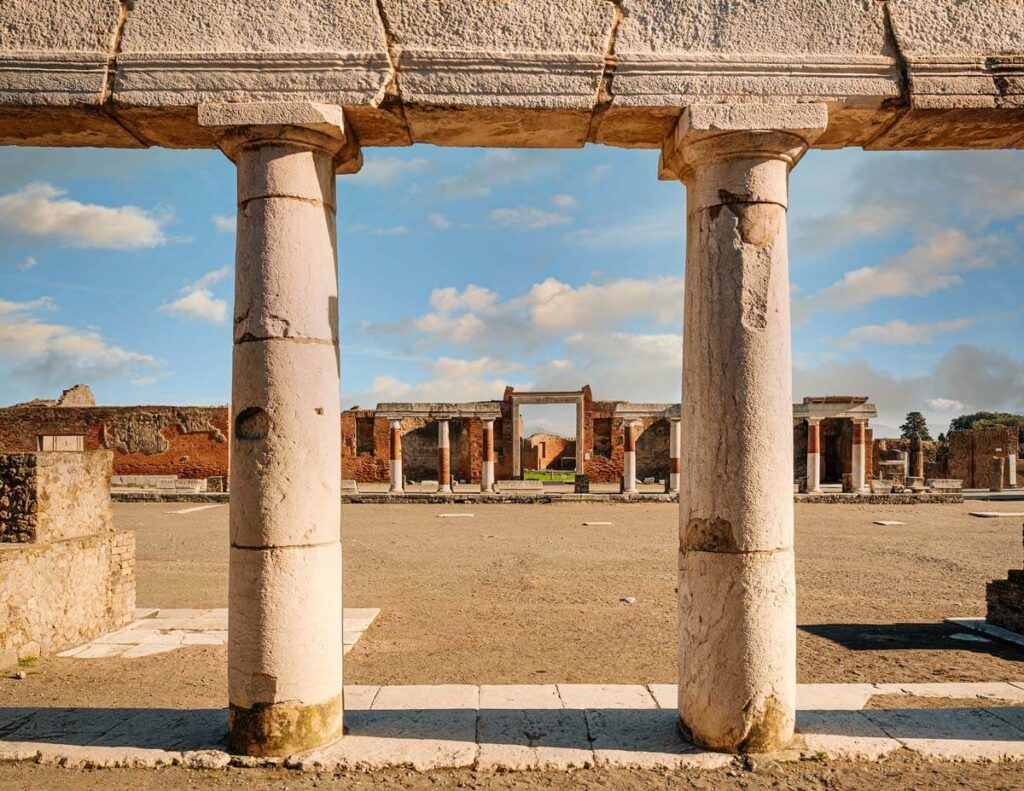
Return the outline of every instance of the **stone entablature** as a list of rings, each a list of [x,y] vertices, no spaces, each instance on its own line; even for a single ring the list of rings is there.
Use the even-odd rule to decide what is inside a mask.
[[[0,669],[29,656],[43,656],[86,642],[131,621],[135,602],[135,553],[134,532],[114,530],[110,501],[111,453],[52,452],[36,454],[0,455],[0,603]]]
[[[794,419],[814,419],[837,418],[866,421],[878,417],[877,407],[870,403],[868,396],[823,396],[821,397],[804,397],[801,403],[794,405],[793,412]]]

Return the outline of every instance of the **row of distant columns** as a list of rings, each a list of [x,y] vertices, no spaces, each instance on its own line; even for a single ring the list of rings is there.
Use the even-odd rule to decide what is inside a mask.
[[[810,494],[821,494],[821,475],[822,469],[821,452],[820,419],[810,418],[807,422],[807,457],[806,468],[807,478],[806,491]],[[866,486],[866,422],[858,420],[852,420],[852,452],[851,467],[853,492],[861,492]]]
[[[390,492],[399,494],[404,492],[404,484],[402,464],[402,420],[392,420],[390,426]],[[494,418],[482,419],[483,449],[483,457],[481,475],[481,488],[484,493],[494,491],[495,473],[494,436]],[[449,420],[441,418],[438,422],[438,452],[439,492],[451,493]]]
[[[626,419],[623,426],[624,440],[622,492],[628,494],[637,494],[637,465],[636,442],[641,423],[637,420]],[[668,492],[679,493],[680,472],[681,422],[677,419],[670,419],[669,476]]]
[[[729,751],[766,751],[788,746],[793,734],[795,703],[795,587],[793,539],[790,319],[786,226],[789,170],[828,123],[825,105],[758,106],[752,105],[691,105],[662,149],[661,174],[685,181],[688,195],[681,461],[679,573],[679,718],[681,730],[699,745]],[[204,105],[198,115],[238,166],[238,215],[232,403],[232,482],[228,670],[230,747],[251,755],[290,755],[340,739],[343,725],[339,391],[335,173],[357,171],[360,158],[338,107],[319,104]],[[448,468],[446,421],[440,428],[442,485]]]

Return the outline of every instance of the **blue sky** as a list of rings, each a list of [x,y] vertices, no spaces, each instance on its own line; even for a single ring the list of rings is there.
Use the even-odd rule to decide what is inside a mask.
[[[500,397],[503,386],[573,389],[590,382],[597,397],[667,402],[679,398],[686,192],[680,184],[657,181],[657,153],[593,147],[570,151],[416,148],[367,150],[361,174],[338,177],[343,403],[367,405],[389,400],[463,400]],[[789,233],[793,309],[794,395],[869,394],[881,410],[877,434],[890,433],[908,409],[922,409],[936,432],[963,410],[1024,410],[1024,260],[1024,152],[892,154],[849,150],[809,153],[792,175]],[[229,401],[234,208],[234,167],[218,152],[4,149],[0,161],[0,404],[53,396],[77,381],[91,384],[101,404],[215,404]]]

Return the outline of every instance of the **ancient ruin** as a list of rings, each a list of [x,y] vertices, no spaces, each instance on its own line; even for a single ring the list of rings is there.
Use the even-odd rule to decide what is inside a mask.
[[[789,173],[809,147],[861,146],[873,150],[1022,147],[1021,36],[1024,5],[1012,0],[934,0],[730,3],[581,0],[550,2],[342,0],[327,4],[182,0],[13,0],[0,4],[0,143],[21,145],[219,148],[238,166],[238,220],[231,437],[230,735],[233,749],[258,755],[295,753],[337,739],[343,732],[341,600],[339,378],[335,176],[359,170],[362,146],[432,144],[579,147],[588,142],[662,149],[660,176],[684,182],[688,194],[684,380],[680,444],[679,721],[696,743],[728,751],[763,751],[788,745],[793,734],[795,698],[795,617],[790,323],[786,218]],[[859,484],[866,468],[863,424],[854,420],[853,479]],[[125,429],[152,438],[152,422]]]

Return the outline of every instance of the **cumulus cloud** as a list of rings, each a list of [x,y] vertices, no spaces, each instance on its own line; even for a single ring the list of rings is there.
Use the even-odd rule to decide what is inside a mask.
[[[70,382],[134,378],[158,365],[152,356],[128,350],[109,342],[96,330],[89,328],[76,328],[42,319],[40,311],[57,311],[57,304],[47,296],[35,300],[20,302],[0,300],[0,357],[13,364],[12,375],[47,390],[65,386]]]
[[[381,402],[400,401],[447,401],[454,402],[500,398],[508,382],[508,374],[521,369],[519,365],[487,356],[470,359],[465,359],[442,356],[430,362],[426,367],[424,380],[415,384],[410,384],[391,375],[382,375],[375,378],[366,390],[343,397],[345,404],[374,405]]]
[[[521,206],[516,208],[497,208],[490,211],[488,215],[492,223],[499,227],[523,230],[541,230],[557,225],[572,223],[572,218],[562,214],[532,207]]]
[[[45,183],[32,183],[17,191],[0,196],[0,227],[11,235],[39,239],[54,239],[72,247],[89,249],[130,250],[155,247],[167,241],[163,229],[172,216],[169,212],[155,213],[133,206],[110,207],[83,203],[69,198],[66,191]]]
[[[961,318],[941,322],[912,324],[899,319],[882,324],[867,325],[855,328],[844,334],[838,342],[842,348],[852,349],[866,343],[871,343],[891,346],[920,345],[929,343],[939,334],[959,331],[974,324],[974,320],[969,318]]]
[[[450,230],[453,226],[452,222],[442,213],[434,212],[428,215],[428,222],[437,229],[444,230]]]
[[[237,219],[236,215],[222,215],[216,214],[211,216],[211,221],[218,232],[225,233],[233,233],[236,231]]]
[[[211,290],[212,286],[224,279],[231,272],[231,267],[226,266],[207,273],[196,281],[183,287],[180,298],[160,306],[160,311],[166,314],[193,321],[205,321],[217,324],[227,323],[228,307],[226,300],[215,297]]]

